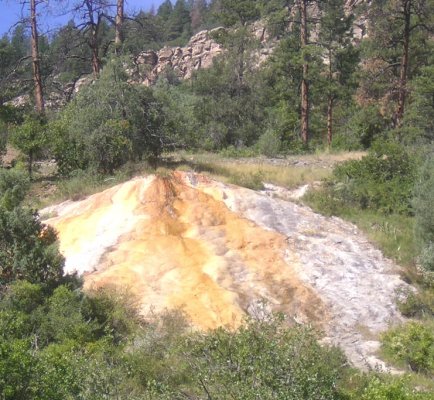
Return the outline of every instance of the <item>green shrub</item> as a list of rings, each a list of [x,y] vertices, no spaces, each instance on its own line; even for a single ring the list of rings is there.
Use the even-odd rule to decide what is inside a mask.
[[[411,203],[412,193],[417,167],[415,159],[399,144],[387,142],[377,142],[370,150],[368,155],[359,160],[353,160],[345,162],[337,166],[334,171],[334,185],[332,189],[336,198],[340,199],[343,203],[365,209],[369,208],[385,213],[397,213],[408,214],[412,212]]]
[[[33,283],[58,281],[62,277],[64,260],[57,249],[56,235],[53,229],[41,223],[37,214],[33,211],[17,207],[10,211],[0,207],[0,285],[8,283],[18,279],[24,279]]]
[[[320,346],[313,331],[306,327],[298,326],[288,328],[281,318],[272,317],[269,321],[251,321],[234,333],[222,328],[205,335],[200,335],[189,343],[193,368],[192,374],[196,379],[198,387],[202,387],[202,393],[210,398],[231,399],[338,399],[339,395],[336,388],[341,369],[345,364],[342,354],[337,350]]]
[[[27,164],[29,175],[32,176],[33,165],[34,161],[39,157],[46,146],[47,142],[47,128],[45,119],[39,116],[28,115],[22,124],[13,129],[9,137],[9,141],[13,146],[21,151],[27,158]]]
[[[351,149],[361,148],[368,149],[373,145],[375,141],[384,136],[384,133],[387,127],[387,122],[381,114],[379,110],[375,105],[364,107],[357,107],[353,112],[351,117],[347,123],[341,134],[344,138],[339,139],[345,143],[347,143]]]
[[[263,135],[261,135],[257,143],[258,148],[260,153],[268,157],[276,157],[281,149],[281,141],[279,135],[275,132],[271,130],[267,130]]]
[[[57,119],[50,123],[49,131],[51,150],[58,164],[60,173],[66,175],[77,169],[93,168],[101,172],[111,172],[129,160],[138,160],[144,157],[158,157],[166,144],[163,128],[164,119],[162,115],[161,106],[154,97],[151,89],[128,83],[128,77],[120,64],[116,62],[112,62],[104,68],[100,78],[94,84],[83,88],[77,96],[62,111]]]
[[[398,306],[401,313],[405,316],[411,318],[421,318],[434,317],[434,291],[427,289],[429,290],[421,290],[418,292],[410,291],[402,293],[399,293],[397,301]]]
[[[432,322],[421,323],[412,321],[401,326],[391,329],[384,334],[382,338],[382,348],[385,354],[393,360],[398,362],[402,362],[413,371],[434,374],[434,326]]]
[[[133,152],[131,139],[128,138],[129,122],[125,120],[112,120],[110,119],[98,127],[94,132],[90,139],[89,148],[89,153],[92,159],[92,163],[97,168],[99,172],[104,173],[113,174],[114,170],[118,168],[131,158]]]
[[[408,381],[404,378],[392,378],[385,376],[376,375],[371,378],[369,382],[360,395],[351,397],[355,400],[429,400],[431,395],[428,393],[419,393],[409,388]]]
[[[421,264],[426,271],[434,271],[434,184],[434,156],[430,155],[422,167],[415,190],[415,196],[413,200],[413,206],[415,214],[415,237],[420,246],[420,258]]]
[[[27,174],[24,173],[18,170],[8,170],[0,168],[0,208],[4,208],[10,210],[19,205],[24,199],[27,193],[30,183]]]

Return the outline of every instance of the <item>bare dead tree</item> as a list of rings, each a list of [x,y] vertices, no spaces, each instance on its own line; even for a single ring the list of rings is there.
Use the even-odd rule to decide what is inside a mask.
[[[45,110],[44,103],[42,80],[41,74],[40,63],[40,56],[38,42],[38,35],[36,6],[41,3],[36,0],[30,0],[30,15],[31,37],[31,46],[32,68],[32,74],[34,85],[34,92],[36,109],[38,113],[43,114]]]
[[[124,0],[117,0],[117,8],[115,24],[115,51],[118,56],[123,43],[123,32],[124,10]]]

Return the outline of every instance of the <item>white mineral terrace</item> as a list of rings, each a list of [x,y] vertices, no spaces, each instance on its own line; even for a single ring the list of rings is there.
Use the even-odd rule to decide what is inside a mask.
[[[137,178],[80,201],[63,203],[41,211],[42,215],[56,215],[45,221],[58,230],[61,249],[66,258],[66,273],[77,271],[84,276],[87,291],[104,286],[113,286],[131,293],[144,315],[172,308],[182,308],[193,324],[199,328],[210,329],[223,325],[232,328],[239,326],[246,314],[257,315],[269,309],[284,312],[293,323],[313,323],[325,332],[325,341],[340,346],[354,364],[360,367],[384,365],[376,356],[379,333],[401,319],[395,305],[396,289],[405,284],[400,280],[398,267],[382,256],[354,226],[337,218],[328,218],[314,213],[311,209],[250,190],[220,183],[199,175],[177,172],[173,176]]]

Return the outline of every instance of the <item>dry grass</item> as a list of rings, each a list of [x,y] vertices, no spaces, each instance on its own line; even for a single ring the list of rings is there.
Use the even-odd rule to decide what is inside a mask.
[[[122,168],[113,177],[103,176],[90,172],[79,173],[72,177],[64,179],[37,173],[39,179],[34,181],[29,201],[38,208],[69,199],[80,199],[130,179],[135,176],[155,173],[167,175],[173,170],[195,171],[220,181],[254,189],[262,189],[264,182],[270,183],[290,189],[318,181],[331,175],[332,170],[335,164],[349,159],[361,158],[365,153],[359,152],[331,154],[323,153],[307,155],[289,156],[284,159],[246,158],[225,158],[218,154],[212,153],[191,154],[179,152],[168,154],[162,159],[152,164],[145,162],[128,164]]]
[[[260,189],[263,182],[271,183],[291,189],[306,184],[310,184],[330,176],[336,163],[352,159],[358,159],[364,156],[363,152],[331,154],[324,153],[300,156],[291,156],[284,159],[270,160],[261,158],[241,159],[228,159],[215,154],[198,154],[194,155],[180,154],[172,155],[178,162],[177,169],[186,170],[192,170],[196,172],[206,174],[214,179],[255,189]]]

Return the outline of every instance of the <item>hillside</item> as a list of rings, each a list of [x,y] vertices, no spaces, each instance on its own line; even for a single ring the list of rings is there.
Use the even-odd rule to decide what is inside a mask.
[[[431,400],[434,392],[434,42],[434,0],[161,0],[156,8],[134,10],[134,2],[95,0],[50,3],[31,0],[21,4],[22,15],[0,39],[0,399],[5,400],[182,400]],[[7,14],[9,4],[0,1],[0,13]],[[56,14],[66,23],[53,26]]]

